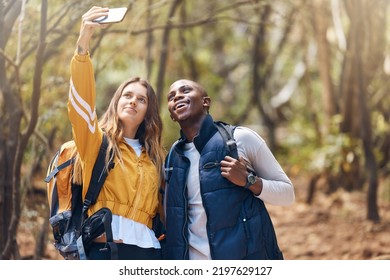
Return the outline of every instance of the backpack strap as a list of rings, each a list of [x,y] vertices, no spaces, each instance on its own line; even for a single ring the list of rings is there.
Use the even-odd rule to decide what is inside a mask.
[[[47,184],[48,183],[63,169],[71,165],[75,162],[75,158],[71,158],[53,169],[44,180]],[[50,207],[50,217],[54,216],[57,213],[59,205],[57,186],[56,182],[54,182],[52,193],[52,197]],[[57,152],[50,162],[49,167],[51,169],[53,165],[57,163],[59,155],[60,155],[60,151],[57,151]]]
[[[112,260],[118,259],[118,251],[117,244],[113,241],[113,237],[111,225],[112,219],[112,212],[107,208],[104,207],[99,210],[93,215],[86,220],[87,222],[86,228],[87,232],[82,231],[82,234],[78,237],[76,242],[80,260],[87,260],[87,253],[85,249],[85,244],[90,244],[101,232],[101,226],[103,226],[104,231],[106,239],[106,243],[104,248],[100,249],[100,251],[105,251],[109,250]],[[91,218],[93,220],[87,220]],[[96,231],[92,230],[98,230]]]
[[[112,260],[116,260],[119,259],[118,252],[118,248],[116,243],[114,242],[111,227],[111,219],[108,220],[107,217],[104,217],[103,220],[104,227],[105,229],[106,239],[106,243],[108,246],[110,251],[111,257]]]
[[[104,132],[102,141],[96,161],[92,172],[90,184],[83,202],[82,213],[82,219],[81,225],[86,218],[89,207],[95,203],[101,189],[110,170],[114,167],[114,163],[111,158],[112,152],[110,154],[110,162],[107,169],[105,165],[105,160],[107,152],[108,146],[108,141],[107,137]],[[106,238],[106,242],[110,249],[111,255],[111,259],[118,259],[118,251],[116,243],[113,241],[113,237],[111,227],[111,220],[104,219],[103,222],[105,230]],[[81,252],[80,258],[85,257],[86,259],[86,255],[84,251],[82,241],[82,236],[77,240],[79,252]]]
[[[86,218],[89,207],[95,203],[98,195],[110,170],[114,167],[114,161],[109,162],[108,171],[105,166],[105,160],[108,147],[108,143],[107,136],[103,132],[103,138],[97,158],[92,172],[90,184],[85,197],[83,204],[83,220]]]
[[[237,145],[233,135],[234,129],[235,131],[236,126],[231,125],[221,121],[219,121],[213,122],[224,140],[225,144],[225,146],[230,156],[236,159],[238,159]]]
[[[234,131],[237,126],[231,125],[221,121],[216,121],[215,124],[224,139],[225,143],[225,146],[230,155],[231,156],[236,159],[238,159],[238,153],[236,141],[233,135]],[[252,173],[256,175],[256,173],[252,168],[247,165],[247,171]]]
[[[67,167],[75,162],[75,158],[74,157],[66,161],[52,170],[48,176],[43,180],[47,183],[49,183],[50,182],[52,178],[56,176],[58,172]],[[53,159],[50,164],[51,167],[54,162],[54,160],[59,156],[59,152],[57,152],[57,153],[53,158]]]

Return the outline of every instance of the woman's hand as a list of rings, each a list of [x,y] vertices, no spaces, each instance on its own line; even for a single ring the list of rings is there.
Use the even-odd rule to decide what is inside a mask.
[[[102,17],[107,16],[109,9],[107,8],[98,7],[94,6],[82,16],[82,20],[79,37],[77,41],[77,53],[80,55],[86,55],[89,50],[89,43],[92,36],[96,28],[103,28],[107,25],[95,22],[92,20]]]

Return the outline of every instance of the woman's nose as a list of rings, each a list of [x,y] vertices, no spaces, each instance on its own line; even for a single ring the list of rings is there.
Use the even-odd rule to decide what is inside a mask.
[[[129,100],[130,105],[136,106],[134,105],[138,104],[136,102],[136,97],[135,99],[134,97]]]

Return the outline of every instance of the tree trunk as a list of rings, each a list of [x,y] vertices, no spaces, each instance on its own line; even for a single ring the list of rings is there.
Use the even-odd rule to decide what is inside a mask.
[[[385,12],[388,4],[384,1],[379,1],[374,5],[370,5],[367,1],[361,0],[358,1],[346,0],[345,4],[350,20],[350,30],[348,38],[348,42],[346,58],[347,75],[343,81],[343,85],[347,94],[344,99],[344,119],[342,125],[342,131],[347,133],[353,137],[361,140],[363,148],[365,160],[365,173],[369,179],[368,181],[367,206],[367,218],[375,222],[380,220],[377,203],[378,175],[378,168],[374,153],[374,148],[372,138],[372,132],[369,97],[369,87],[373,77],[374,70],[379,68],[383,59],[384,47],[383,43],[385,34],[380,31],[386,22]],[[366,17],[366,14],[376,15],[372,17]],[[380,30],[377,32],[371,32],[374,30]],[[355,180],[360,177],[356,175]]]
[[[182,1],[183,0],[175,0],[172,4],[169,12],[166,24],[164,31],[161,45],[162,47],[160,58],[160,62],[157,80],[157,85],[156,89],[158,101],[158,104],[162,105],[162,95],[164,88],[164,81],[166,65],[167,60],[168,56],[168,47],[169,39],[171,28],[171,20],[175,13],[177,8]]]
[[[331,60],[329,46],[327,39],[327,32],[329,25],[328,21],[330,12],[329,11],[329,5],[328,1],[321,0],[317,0],[313,2],[313,20],[314,32],[317,43],[318,49],[318,63],[320,76],[323,90],[322,93],[322,101],[325,114],[324,123],[324,134],[327,135],[330,130],[332,116],[333,117],[336,112],[336,109],[334,101],[335,100],[334,95],[332,82],[331,77],[331,69],[330,62]]]
[[[268,130],[268,144],[271,150],[274,150],[276,145],[276,141],[274,133],[275,131],[275,126],[272,118],[268,115],[264,109],[264,105],[262,102],[262,96],[266,88],[267,77],[264,73],[268,72],[266,68],[267,65],[266,60],[267,54],[269,56],[266,38],[266,33],[268,20],[271,15],[271,5],[265,5],[262,13],[259,13],[259,22],[256,33],[254,37],[254,41],[252,53],[252,91],[245,111],[242,115],[239,123],[246,119],[249,115],[250,109],[254,107],[257,108],[264,124]],[[261,72],[260,67],[264,67]]]
[[[9,259],[14,249],[11,245],[15,245],[16,228],[14,222],[16,213],[14,212],[10,215],[9,209],[14,209],[15,211],[19,208],[18,189],[18,183],[15,179],[15,166],[18,143],[19,143],[19,130],[22,114],[22,108],[19,95],[15,93],[15,89],[9,83],[7,79],[6,68],[6,60],[10,60],[4,54],[0,54],[0,104],[2,108],[1,119],[0,124],[3,129],[0,135],[0,160],[1,164],[0,187],[0,246],[1,250],[0,255],[0,259]],[[9,6],[5,7],[3,0],[0,4],[0,49],[4,50],[9,38],[11,28],[14,24],[19,14],[21,6],[21,1],[14,1],[9,3]]]

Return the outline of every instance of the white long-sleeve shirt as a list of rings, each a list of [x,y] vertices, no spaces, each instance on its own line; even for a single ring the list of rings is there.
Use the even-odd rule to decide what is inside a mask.
[[[263,189],[261,193],[258,197],[268,204],[286,206],[292,204],[295,199],[295,195],[293,185],[291,181],[286,174],[270,150],[263,138],[254,131],[248,128],[238,126],[233,133],[237,143],[238,155],[244,158],[255,172],[257,176],[261,178],[263,182]]]

